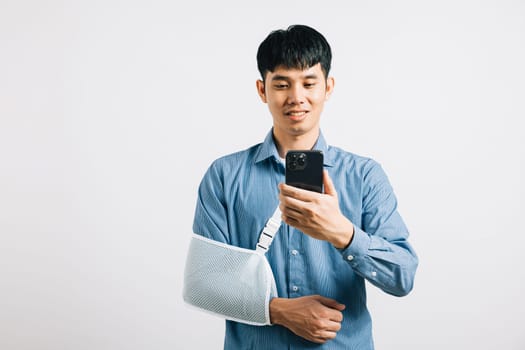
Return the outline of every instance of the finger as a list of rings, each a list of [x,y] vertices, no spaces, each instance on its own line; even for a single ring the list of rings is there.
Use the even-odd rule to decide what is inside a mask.
[[[311,191],[306,190],[292,186],[281,183],[279,186],[280,192],[282,195],[300,200],[304,202],[309,202],[314,200],[318,194],[318,193]]]
[[[318,337],[317,338],[319,343],[323,343],[327,342],[327,341],[335,338],[337,334],[337,332],[329,331],[325,331]]]
[[[330,333],[334,333],[334,338],[336,333],[341,329],[341,322],[333,321],[331,320],[327,322],[326,326],[325,331]]]
[[[295,219],[288,216],[284,216],[283,214],[282,219],[282,221],[286,224],[293,227],[298,228],[299,228],[299,221],[298,221]]]
[[[337,334],[341,327],[340,324],[339,324],[332,326],[332,329],[326,329],[316,332],[315,338],[318,342],[323,343],[327,341],[335,338]]]
[[[310,338],[306,337],[306,339],[311,341],[315,343],[322,344],[323,344],[329,340],[329,339],[322,338],[320,337],[312,337]]]
[[[303,215],[299,212],[296,211],[292,209],[285,208],[284,212],[283,210],[282,213],[282,217],[288,221],[289,220],[290,220],[294,222],[298,222],[303,221]]]
[[[343,315],[341,311],[334,309],[332,309],[331,312],[328,313],[328,319],[336,323],[339,323],[343,321]]]
[[[323,170],[323,180],[324,190],[325,194],[335,196],[337,196],[337,192],[334,185],[332,180],[329,175],[327,169]]]
[[[318,300],[324,305],[333,309],[335,309],[341,311],[345,309],[346,307],[345,305],[340,303],[333,299],[321,296],[318,296]]]
[[[281,218],[284,223],[297,228],[300,229],[302,228],[301,222],[305,221],[304,220],[304,216],[300,213],[290,209],[285,209],[282,213]]]
[[[281,195],[279,196],[281,212],[287,209],[293,210],[300,213],[303,212],[309,208],[309,203],[300,200],[292,197],[288,197]]]

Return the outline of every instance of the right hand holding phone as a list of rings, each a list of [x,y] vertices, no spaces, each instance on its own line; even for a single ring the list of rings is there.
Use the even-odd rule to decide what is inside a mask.
[[[280,203],[280,209],[282,213],[282,219],[285,223],[298,229],[304,233],[316,239],[327,241],[339,249],[345,248],[351,242],[354,232],[354,227],[351,221],[341,213],[339,205],[337,192],[331,179],[325,169],[323,172],[323,182],[325,193],[318,193],[290,186],[282,183],[279,185],[280,193],[279,197]]]

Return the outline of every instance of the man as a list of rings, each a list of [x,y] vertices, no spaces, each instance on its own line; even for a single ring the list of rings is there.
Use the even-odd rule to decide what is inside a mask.
[[[324,104],[334,90],[334,79],[330,77],[331,49],[324,36],[308,26],[296,25],[284,30],[273,31],[261,44],[257,54],[258,67],[262,78],[255,83],[262,102],[267,104],[273,119],[273,126],[263,143],[216,160],[209,168],[200,185],[193,229],[195,233],[233,246],[255,249],[260,231],[279,204],[283,222],[267,254],[275,279],[279,297],[271,299],[269,309],[272,326],[259,327],[232,321],[226,321],[225,349],[297,349],[310,348],[337,349],[373,349],[371,319],[366,306],[365,279],[391,295],[402,296],[410,292],[418,262],[416,254],[407,241],[408,231],[396,209],[396,198],[384,172],[376,162],[328,145],[320,132],[320,118]],[[324,193],[312,192],[283,184],[285,171],[283,159],[288,150],[320,149],[324,155]]]

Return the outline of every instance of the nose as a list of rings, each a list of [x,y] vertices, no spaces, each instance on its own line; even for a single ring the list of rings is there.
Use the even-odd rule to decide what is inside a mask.
[[[303,104],[305,101],[305,96],[303,87],[298,84],[297,84],[293,86],[288,90],[288,94],[287,103],[291,105],[296,105]]]

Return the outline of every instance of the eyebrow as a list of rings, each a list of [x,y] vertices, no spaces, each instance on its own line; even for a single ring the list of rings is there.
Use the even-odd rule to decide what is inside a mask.
[[[271,80],[274,81],[283,80],[288,81],[291,79],[287,76],[281,75],[274,75]],[[318,76],[315,74],[309,74],[301,78],[305,80],[312,79],[318,79]]]

